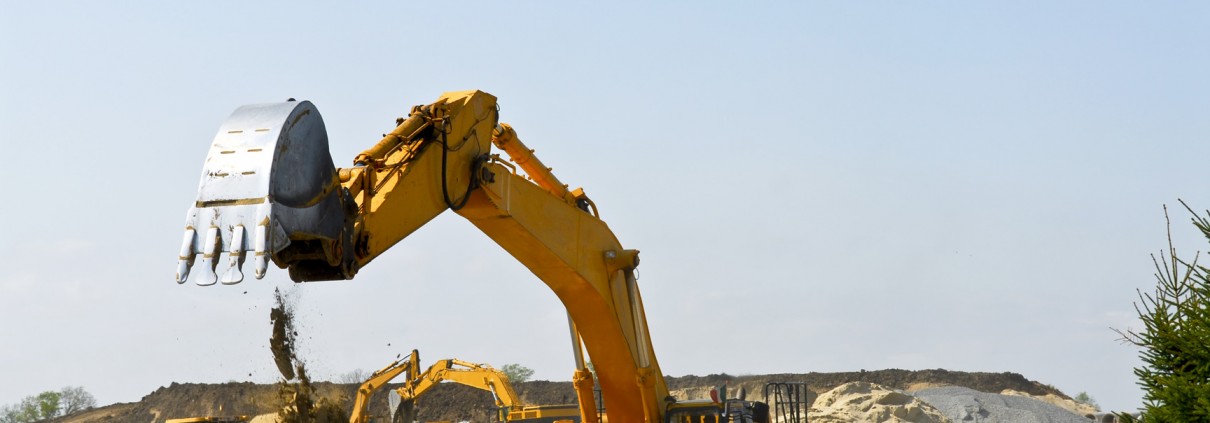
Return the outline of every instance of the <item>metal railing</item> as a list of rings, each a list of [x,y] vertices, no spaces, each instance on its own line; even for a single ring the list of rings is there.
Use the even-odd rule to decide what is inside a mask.
[[[764,402],[770,406],[770,423],[807,423],[808,390],[805,382],[768,382],[764,388]]]

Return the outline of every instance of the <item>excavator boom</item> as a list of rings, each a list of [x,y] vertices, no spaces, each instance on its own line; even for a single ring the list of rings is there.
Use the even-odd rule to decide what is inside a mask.
[[[404,375],[405,379],[396,391],[404,403],[410,403],[442,382],[452,382],[491,392],[496,407],[506,411],[523,406],[522,402],[512,387],[506,374],[485,364],[478,364],[455,359],[447,359],[439,360],[424,371],[420,373],[419,353],[415,349],[408,355],[375,372],[359,386],[349,423],[364,423],[369,421],[368,405],[371,396],[397,377]],[[403,421],[412,421],[406,417]]]
[[[587,349],[613,422],[661,422],[670,398],[652,347],[635,272],[639,251],[623,248],[582,189],[569,190],[524,144],[510,125],[499,123],[495,96],[479,91],[447,92],[431,104],[416,107],[376,144],[355,157],[350,168],[335,168],[330,157],[322,118],[311,103],[291,101],[239,108],[219,129],[204,165],[197,199],[188,211],[176,278],[182,284],[193,275],[199,285],[239,283],[243,278],[242,265],[251,254],[256,277],[263,277],[268,261],[287,270],[294,281],[352,279],[358,270],[445,210],[452,210],[468,220],[529,269],[557,295],[569,314],[576,363],[574,380],[584,422],[595,423],[594,380],[579,350]],[[508,160],[492,151],[493,147],[506,152]]]
[[[402,358],[375,372],[364,382],[359,386],[350,418],[350,423],[364,423],[369,421],[368,407],[370,398],[375,393],[391,381],[401,375],[406,374],[408,380],[412,379],[419,369],[419,352],[414,350],[407,356]]]

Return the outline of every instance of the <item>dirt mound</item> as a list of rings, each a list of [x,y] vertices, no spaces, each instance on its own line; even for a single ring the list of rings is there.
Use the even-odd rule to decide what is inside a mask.
[[[1031,381],[1016,373],[973,373],[939,370],[912,371],[892,369],[861,372],[789,374],[733,376],[722,374],[700,376],[666,377],[670,388],[682,399],[708,398],[709,388],[727,384],[733,394],[741,387],[746,389],[750,400],[761,400],[764,384],[771,381],[806,382],[810,391],[808,400],[813,402],[821,394],[849,382],[871,382],[894,389],[907,390],[921,386],[963,386],[984,392],[998,393],[1008,389],[1040,396],[1053,395],[1064,400],[1068,397],[1052,387]],[[60,423],[117,422],[162,422],[166,419],[196,416],[260,415],[279,411],[281,404],[279,384],[255,384],[246,382],[218,384],[174,384],[156,390],[136,403],[116,404],[53,420]],[[416,402],[417,416],[424,420],[471,421],[475,422],[490,421],[495,412],[491,396],[488,392],[446,382],[436,387]],[[529,404],[567,404],[577,402],[571,382],[530,381],[513,385],[523,401]],[[315,398],[354,398],[356,391],[356,384],[310,383]],[[375,416],[388,416],[387,391],[394,386],[389,386],[371,399],[369,410]],[[350,412],[350,400],[343,411]]]
[[[167,387],[162,387],[144,397],[137,403],[119,403],[51,420],[57,423],[118,422],[162,422],[166,419],[201,416],[220,416],[253,415],[276,413],[281,407],[278,384],[256,384],[248,382],[237,383],[233,382],[221,384],[174,383]],[[355,386],[322,382],[311,385],[317,393],[325,397],[350,397],[355,394]]]

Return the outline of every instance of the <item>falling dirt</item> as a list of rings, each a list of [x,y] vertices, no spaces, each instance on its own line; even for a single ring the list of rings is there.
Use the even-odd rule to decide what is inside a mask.
[[[270,343],[275,362],[283,378],[279,384],[279,395],[282,405],[278,415],[278,421],[284,423],[323,423],[348,422],[348,415],[344,412],[347,398],[343,397],[335,399],[318,396],[306,372],[306,365],[298,358],[295,347],[298,334],[294,324],[294,300],[275,289],[275,305],[269,314],[273,327]]]
[[[292,302],[287,301],[280,290],[275,290],[275,305],[269,314],[273,327],[270,343],[275,362],[283,378],[288,381],[295,378],[294,363],[296,359],[294,348],[296,333],[293,326],[294,311]]]

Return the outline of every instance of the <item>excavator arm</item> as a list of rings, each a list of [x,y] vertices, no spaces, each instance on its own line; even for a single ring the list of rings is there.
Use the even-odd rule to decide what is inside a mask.
[[[402,358],[375,372],[364,382],[359,386],[350,418],[350,423],[364,423],[369,421],[368,407],[370,398],[385,385],[399,376],[405,374],[407,379],[412,379],[419,369],[419,356],[418,351],[414,350],[407,356]]]
[[[419,353],[414,349],[410,354],[373,373],[368,379],[359,386],[350,418],[350,423],[364,423],[369,421],[368,405],[371,397],[385,385],[401,375],[405,376],[405,380],[396,391],[403,402],[410,403],[427,392],[438,384],[447,381],[461,384],[490,392],[497,407],[507,410],[521,405],[520,397],[516,394],[504,373],[487,365],[472,363],[456,359],[444,359],[438,361],[423,372],[419,371]],[[403,421],[412,421],[406,417]]]
[[[207,157],[197,199],[189,210],[176,277],[183,284],[196,266],[200,285],[239,283],[243,278],[242,267],[248,255],[253,258],[256,278],[263,277],[268,261],[286,269],[294,281],[349,279],[363,266],[447,209],[463,216],[535,274],[558,296],[568,312],[577,369],[573,376],[584,422],[596,423],[592,373],[587,370],[580,349],[588,350],[613,422],[660,422],[667,407],[668,391],[654,354],[634,270],[639,263],[637,250],[624,249],[582,189],[570,190],[523,144],[512,127],[499,123],[495,96],[479,91],[447,92],[432,104],[414,107],[408,117],[398,119],[393,130],[354,159],[353,167],[335,169],[327,152],[327,138],[319,112],[307,101],[241,107],[222,125]],[[509,161],[491,151],[493,146],[507,153]]]
[[[508,377],[501,371],[486,365],[471,363],[455,359],[440,360],[430,367],[423,373],[407,381],[396,391],[403,401],[410,401],[422,395],[439,383],[447,381],[456,383],[491,392],[496,407],[509,408],[520,406],[521,401],[509,382]]]

